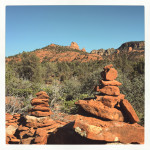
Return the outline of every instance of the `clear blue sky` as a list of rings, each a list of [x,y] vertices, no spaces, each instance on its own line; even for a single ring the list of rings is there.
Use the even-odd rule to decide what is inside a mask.
[[[20,53],[24,51],[31,51],[40,48],[44,47],[52,43],[65,46],[69,45],[73,41],[78,43],[80,49],[85,48],[89,52],[94,49],[98,49],[102,48],[106,49],[111,48],[118,48],[122,43],[130,41],[144,41],[144,6],[7,6],[6,9],[6,56],[14,55]]]

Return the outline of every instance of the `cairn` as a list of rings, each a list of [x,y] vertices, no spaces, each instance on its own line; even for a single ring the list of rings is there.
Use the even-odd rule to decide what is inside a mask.
[[[37,117],[43,117],[50,116],[52,113],[49,107],[48,100],[49,102],[49,97],[46,92],[42,91],[38,92],[36,95],[37,97],[32,99],[31,104],[33,106],[34,106],[29,112],[29,114]]]
[[[140,121],[135,111],[129,102],[125,99],[125,95],[121,94],[118,86],[122,85],[121,83],[114,79],[116,79],[118,75],[117,69],[116,71],[115,67],[114,69],[112,64],[106,66],[102,69],[104,69],[101,73],[102,79],[99,84],[95,89],[97,93],[94,98],[90,99],[86,99],[77,101],[75,104],[79,105],[81,109],[85,113],[81,113],[76,119],[75,122],[73,129],[74,127],[75,132],[89,139],[103,141],[108,142],[131,143],[138,143],[143,144],[144,142],[144,128],[138,124],[136,124]]]

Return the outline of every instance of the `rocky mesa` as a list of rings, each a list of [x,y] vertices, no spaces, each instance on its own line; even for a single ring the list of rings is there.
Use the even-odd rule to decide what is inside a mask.
[[[54,44],[51,44],[47,46],[40,49],[37,49],[28,53],[32,54],[34,53],[39,59],[40,57],[40,62],[46,61],[51,62],[70,62],[74,61],[83,62],[95,61],[95,60],[99,61],[105,59],[115,59],[115,57],[119,55],[120,56],[124,54],[127,54],[128,58],[131,59],[137,59],[143,57],[144,57],[144,50],[145,46],[144,45],[144,41],[138,41],[134,42],[128,42],[123,44],[117,49],[112,48],[108,49],[104,50],[106,49],[93,50],[89,53],[87,53],[85,48],[80,49],[78,44],[75,42],[73,42],[69,45],[71,46],[62,46]],[[11,61],[21,61],[21,59],[22,53],[17,55],[8,57],[6,59],[6,63],[10,62]]]

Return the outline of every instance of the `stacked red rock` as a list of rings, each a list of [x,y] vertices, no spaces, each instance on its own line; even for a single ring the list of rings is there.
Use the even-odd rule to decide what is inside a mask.
[[[96,86],[96,91],[99,94],[95,95],[95,98],[88,100],[80,100],[75,103],[80,106],[83,110],[89,114],[89,113],[96,116],[94,117],[99,117],[99,119],[98,119],[91,117],[86,117],[79,115],[75,121],[74,128],[74,130],[82,136],[83,136],[89,139],[95,140],[99,140],[109,142],[133,143],[144,143],[144,129],[142,126],[138,125],[139,119],[135,111],[129,102],[125,99],[125,95],[121,94],[118,86],[122,85],[121,83],[115,80],[117,78],[118,74],[116,69],[114,69],[112,64],[107,66],[106,65],[103,69],[105,70],[101,73],[102,79],[100,82],[99,86]]]
[[[102,103],[107,106],[111,108],[118,106],[120,107],[122,113],[127,117],[129,122],[132,123],[140,122],[139,121],[139,119],[133,108],[129,102],[127,101],[129,100],[124,99],[125,97],[125,95],[121,94],[118,86],[122,85],[121,83],[115,80],[117,78],[118,74],[116,69],[112,68],[114,66],[111,64],[107,66],[106,65],[103,69],[105,70],[101,73],[101,75],[103,79],[101,81],[100,79],[100,84],[96,89],[97,92],[101,92],[100,95],[104,94],[103,95],[103,96],[96,95],[97,99],[98,97]]]
[[[33,98],[31,102],[31,105],[34,106],[30,111],[30,113],[29,111],[30,115],[32,115],[38,117],[50,116],[52,113],[49,107],[48,100],[49,102],[49,97],[46,92],[42,91],[41,91],[36,94],[37,98]]]
[[[8,113],[6,113],[6,144],[10,143],[15,144],[21,143],[20,142],[20,140],[15,137],[14,134],[16,131],[18,127],[18,121],[20,118],[20,114],[16,114],[12,115]]]

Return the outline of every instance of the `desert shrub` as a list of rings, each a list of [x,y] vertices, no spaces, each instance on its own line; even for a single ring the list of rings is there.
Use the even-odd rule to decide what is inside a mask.
[[[32,99],[32,97],[27,98],[14,96],[10,96],[12,97],[6,97],[6,105],[5,109],[7,113],[13,114],[16,113],[21,113],[19,114],[23,113],[27,113],[30,108],[31,108],[30,99]]]
[[[76,103],[75,102],[81,99],[83,99],[89,97],[89,95],[87,94],[80,94],[82,95],[78,95],[80,96],[78,97],[74,100],[69,101],[65,100],[63,100],[63,101],[62,105],[63,103],[62,111],[66,113],[72,114],[76,114],[78,112],[79,108],[79,106],[74,104]]]
[[[18,71],[19,75],[21,78],[29,80],[35,82],[41,82],[41,67],[40,60],[35,54],[31,53],[23,52],[21,56],[21,62],[18,63]]]

